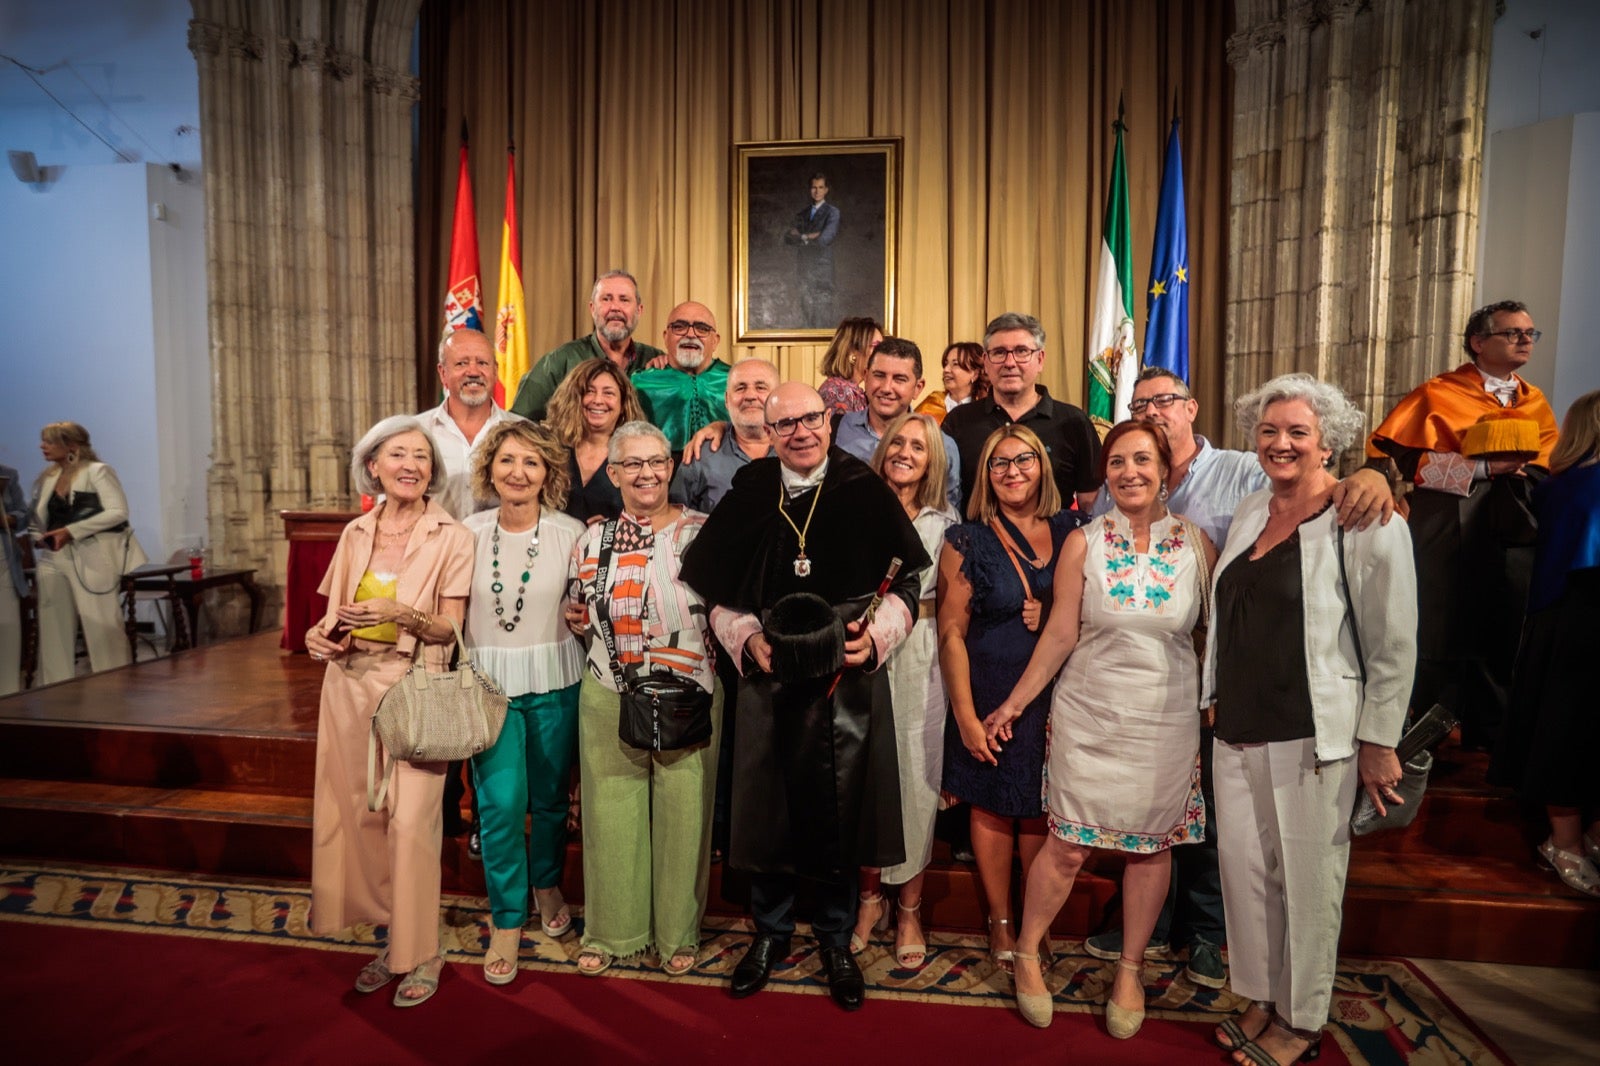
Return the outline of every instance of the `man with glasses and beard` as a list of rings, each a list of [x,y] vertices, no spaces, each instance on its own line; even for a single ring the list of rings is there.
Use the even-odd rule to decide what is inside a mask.
[[[720,340],[713,314],[702,303],[687,301],[673,308],[663,334],[668,354],[667,366],[636,371],[632,379],[648,420],[664,432],[674,453],[682,451],[690,437],[707,424],[729,417],[723,399],[730,367],[714,357]]]
[[[1541,391],[1518,376],[1541,336],[1524,303],[1503,300],[1472,313],[1464,331],[1463,346],[1470,361],[1421,384],[1397,404],[1368,440],[1369,463],[1413,483],[1409,513],[1419,597],[1417,674],[1410,705],[1419,712],[1441,702],[1460,717],[1465,747],[1492,747],[1504,719],[1531,575],[1536,530],[1531,505],[1532,487],[1545,477],[1559,427]],[[1537,449],[1521,455],[1464,455],[1468,431],[1485,415],[1528,419],[1528,435],[1537,434]]]
[[[1087,415],[1079,408],[1051,397],[1044,386],[1037,384],[1045,359],[1045,332],[1036,318],[1010,311],[995,318],[987,326],[984,339],[985,361],[993,392],[987,397],[958,407],[947,416],[942,428],[957,444],[961,458],[961,484],[971,487],[978,483],[977,461],[987,437],[997,428],[1014,422],[1027,426],[1039,437],[1049,454],[1051,469],[1063,501],[1075,499],[1084,511],[1092,505],[1098,485],[1099,440]]]
[[[510,410],[527,418],[542,421],[551,396],[573,368],[589,358],[608,358],[627,375],[646,367],[665,366],[665,354],[652,346],[634,341],[632,337],[643,309],[636,279],[624,270],[611,270],[601,275],[595,282],[588,307],[595,328],[593,333],[570,341],[542,356],[522,378]]]
[[[866,464],[831,445],[825,403],[814,388],[794,381],[777,387],[766,403],[776,453],[743,468],[684,556],[680,577],[711,607],[710,625],[739,670],[729,866],[748,871],[757,936],[732,975],[732,995],[739,999],[762,990],[774,968],[790,953],[798,879],[813,881],[812,927],[833,998],[846,1011],[861,1007],[865,982],[848,946],[856,914],[858,869],[904,861],[895,734],[886,663],[915,620],[921,571],[931,564],[915,530],[890,488]],[[885,582],[890,586],[868,621],[863,616]],[[897,576],[887,581],[892,559],[901,561]]]

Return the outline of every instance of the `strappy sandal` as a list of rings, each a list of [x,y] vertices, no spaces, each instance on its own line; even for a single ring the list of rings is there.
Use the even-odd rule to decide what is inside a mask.
[[[437,990],[444,961],[439,955],[420,964],[410,971],[397,987],[393,1004],[398,1007],[413,1007],[427,1001]],[[423,994],[415,996],[406,996],[407,991],[421,989]]]
[[[897,902],[897,909],[900,914],[896,929],[896,938],[895,959],[899,968],[907,970],[918,970],[925,964],[927,955],[926,935],[924,931],[924,942],[898,943],[899,932],[906,920],[906,915],[912,915],[920,923],[920,918],[916,917],[920,911],[921,903],[920,898],[914,906],[908,906]]]
[[[611,967],[615,958],[609,953],[596,948],[584,948],[580,953],[577,959],[577,969],[580,974],[586,976],[596,976],[604,972]],[[589,967],[585,967],[583,962],[587,959],[596,959],[596,965]]]
[[[867,926],[867,936],[876,931],[882,932],[888,928],[889,915],[886,900],[881,891],[870,894],[863,893],[859,897],[856,931],[852,931],[849,943],[851,954],[858,954],[864,950],[868,941],[860,934],[861,925],[860,914],[868,910],[868,905],[877,905],[878,911]]]
[[[1322,1030],[1302,1031],[1282,1024],[1282,1020],[1275,1017],[1263,1030],[1263,1034],[1273,1026],[1297,1039],[1309,1041],[1306,1048],[1297,1056],[1286,1063],[1269,1053],[1254,1040],[1248,1041],[1233,1051],[1233,1061],[1241,1066],[1288,1066],[1292,1064],[1313,1062],[1320,1057],[1322,1037]]]
[[[985,920],[989,930],[990,958],[998,969],[1008,974],[1013,974],[1014,950],[994,950],[993,945],[993,926],[998,925],[1004,927],[1010,924],[1010,918],[1000,918],[990,917]]]
[[[365,965],[358,974],[353,987],[358,993],[367,994],[373,993],[385,986],[396,976],[387,966],[388,953],[386,949]]]
[[[517,960],[520,948],[522,930],[492,928],[489,946],[484,955],[484,978],[490,984],[499,986],[511,983],[518,974]],[[489,969],[491,965],[500,962],[509,963],[511,968],[506,973],[497,973]]]
[[[559,886],[548,889],[534,889],[535,913],[539,915],[541,928],[545,935],[558,940],[573,929],[573,921],[571,912],[562,895]],[[551,898],[561,901],[552,914],[540,898],[543,893],[547,900]]]
[[[1251,1005],[1263,1013],[1263,1021],[1261,1027],[1252,1035],[1244,1031],[1241,1021],[1250,1008],[1234,1017],[1224,1020],[1218,1027],[1214,1035],[1215,1042],[1227,1051],[1237,1050],[1256,1039],[1271,1025],[1274,1014],[1275,1004],[1263,1001],[1253,1001]]]
[[[662,964],[662,971],[670,976],[676,977],[685,975],[692,971],[698,963],[696,952],[686,949],[676,952],[670,956],[663,959]],[[673,961],[680,959],[688,959],[687,964],[674,966]]]

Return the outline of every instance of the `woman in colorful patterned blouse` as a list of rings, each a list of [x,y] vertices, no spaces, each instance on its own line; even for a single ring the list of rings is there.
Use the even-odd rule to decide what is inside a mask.
[[[1112,1036],[1125,1039],[1137,1033],[1146,1011],[1141,975],[1145,950],[1170,883],[1171,846],[1202,841],[1205,829],[1199,770],[1199,670],[1191,633],[1202,618],[1206,577],[1217,552],[1197,526],[1169,513],[1164,505],[1172,455],[1162,428],[1128,421],[1111,429],[1102,449],[1102,472],[1115,509],[1068,536],[1055,577],[1055,608],[1017,687],[984,723],[996,751],[1011,742],[1013,722],[1067,663],[1054,690],[1046,764],[1048,838],[1029,875],[1014,967],[1018,1008],[1029,1023],[1046,1027],[1054,1013],[1039,950],[1092,847],[1124,852],[1123,949],[1107,998],[1107,1026]]]
[[[821,369],[825,379],[818,390],[830,414],[836,415],[864,409],[868,405],[863,383],[869,358],[883,337],[882,330],[872,318],[845,318],[840,324],[823,358]]]
[[[572,918],[561,893],[570,772],[576,754],[578,689],[583,650],[563,623],[570,556],[585,526],[562,512],[571,483],[567,449],[548,426],[514,418],[495,424],[477,450],[471,479],[476,497],[500,499],[498,508],[469,516],[463,523],[476,537],[476,557],[466,630],[477,664],[511,697],[505,724],[495,745],[472,759],[486,882],[492,913],[491,938],[484,959],[485,980],[498,986],[514,980],[523,925],[528,921],[530,889],[546,936],[561,937],[571,930]]]
[[[568,624],[591,637],[579,698],[579,755],[582,786],[585,928],[578,963],[580,974],[595,975],[609,967],[615,959],[654,950],[667,974],[681,976],[694,968],[709,881],[710,832],[723,696],[715,675],[707,607],[678,577],[683,554],[703,525],[706,515],[671,503],[667,493],[674,469],[668,441],[658,428],[637,420],[623,425],[611,436],[607,475],[619,487],[623,505],[619,518],[589,527],[573,552],[570,573],[579,582],[580,600],[568,609]],[[628,680],[660,671],[687,678],[711,695],[712,734],[705,742],[677,750],[653,751],[632,747],[619,738],[620,699],[615,675],[619,669]],[[614,661],[597,625],[609,627],[616,653]],[[602,541],[609,530],[612,542],[602,561]],[[603,561],[607,572],[603,584],[597,579]]]

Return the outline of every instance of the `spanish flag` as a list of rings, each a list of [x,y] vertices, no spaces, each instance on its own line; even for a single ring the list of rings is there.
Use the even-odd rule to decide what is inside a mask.
[[[495,402],[504,407],[507,397],[514,396],[517,385],[530,367],[526,329],[523,285],[520,273],[520,242],[518,232],[516,208],[515,155],[514,148],[508,150],[508,170],[499,275],[494,343],[498,361],[498,380],[495,390]]]

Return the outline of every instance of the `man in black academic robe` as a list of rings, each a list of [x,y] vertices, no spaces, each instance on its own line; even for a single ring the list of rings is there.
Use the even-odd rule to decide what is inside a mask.
[[[777,453],[743,467],[685,555],[680,577],[712,607],[711,624],[740,671],[729,864],[751,872],[751,899],[758,936],[732,977],[736,999],[761,990],[775,964],[789,953],[797,877],[815,882],[813,924],[834,1000],[848,1010],[861,1006],[864,985],[847,943],[855,920],[858,867],[892,865],[904,860],[893,714],[884,664],[914,623],[921,571],[931,563],[895,495],[864,463],[829,445],[829,428],[822,398],[806,384],[788,383],[774,391],[765,407]],[[794,592],[819,595],[846,624],[843,671],[814,677],[775,677],[769,626],[771,607]],[[869,626],[858,621],[895,557],[902,567]]]

